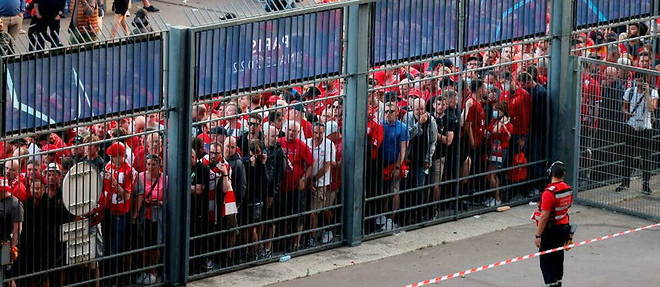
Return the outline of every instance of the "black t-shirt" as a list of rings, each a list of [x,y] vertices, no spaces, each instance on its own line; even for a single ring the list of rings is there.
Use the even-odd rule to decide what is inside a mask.
[[[437,124],[438,134],[442,136],[446,136],[450,132],[454,132],[458,127],[458,120],[453,112],[445,113],[440,117],[435,119]],[[436,143],[436,148],[433,157],[434,160],[436,160],[447,156],[450,146],[443,144],[439,139]]]
[[[0,224],[3,224],[0,228],[0,241],[6,241],[10,240],[13,228],[13,223],[18,222],[23,222],[24,218],[24,213],[23,206],[17,198],[10,195],[0,200]]]
[[[208,218],[208,201],[209,203],[208,195],[210,180],[210,169],[201,163],[197,161],[191,168],[192,172],[191,177],[191,185],[203,184],[203,190],[202,194],[198,194],[192,193],[191,198],[192,220],[198,220]]]

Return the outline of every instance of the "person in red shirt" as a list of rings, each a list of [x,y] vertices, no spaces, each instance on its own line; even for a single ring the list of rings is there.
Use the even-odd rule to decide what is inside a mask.
[[[20,161],[16,159],[4,163],[5,171],[5,176],[9,183],[11,190],[12,195],[19,199],[23,204],[29,197],[25,183],[25,178],[20,175],[21,170]]]
[[[487,200],[487,206],[491,207],[496,206],[501,204],[501,199],[499,187],[500,185],[499,175],[495,171],[504,167],[504,158],[507,153],[511,136],[512,125],[508,113],[508,106],[506,102],[498,102],[494,108],[495,110],[494,117],[491,121],[487,129],[489,150],[488,155],[488,171],[493,172],[486,176],[491,188],[495,189],[495,196],[494,200]]]
[[[539,204],[539,208],[534,214],[534,219],[537,223],[535,238],[535,245],[539,248],[539,252],[563,246],[567,244],[571,241],[572,235],[570,224],[569,209],[573,201],[572,188],[564,182],[564,177],[566,173],[565,165],[562,162],[558,161],[553,163],[548,170],[551,180],[543,192]],[[562,286],[564,250],[556,252],[540,256],[540,266],[546,286]]]
[[[127,246],[127,235],[131,197],[133,186],[133,169],[126,161],[126,149],[124,145],[116,141],[106,150],[106,154],[110,157],[110,162],[106,164],[103,173],[103,190],[98,201],[99,206],[95,209],[94,213],[100,213],[106,208],[110,211],[111,219],[110,217],[111,226],[109,226],[110,242],[109,255],[123,252]]]
[[[486,124],[486,117],[483,105],[487,100],[488,93],[485,85],[481,79],[475,79],[470,84],[470,95],[464,103],[463,110],[462,119],[465,139],[463,141],[464,145],[462,158],[463,162],[463,175],[468,176],[471,171],[478,173],[485,170],[484,146],[483,144],[485,136]]]
[[[287,167],[285,173],[285,180],[282,181],[282,187],[274,202],[280,206],[277,209],[281,216],[286,216],[296,214],[302,212],[305,207],[306,190],[309,185],[314,161],[311,151],[307,145],[298,138],[301,131],[300,124],[294,121],[288,121],[287,126],[286,137],[278,140],[287,158]],[[292,223],[287,226],[290,234],[292,227],[297,227],[297,232],[301,232],[303,228],[301,217],[291,219]],[[294,238],[293,249],[295,250],[300,247],[300,234]]]

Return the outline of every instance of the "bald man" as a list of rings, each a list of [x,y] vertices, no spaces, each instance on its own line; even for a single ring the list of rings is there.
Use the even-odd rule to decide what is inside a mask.
[[[437,123],[430,113],[426,109],[426,103],[424,99],[418,98],[413,100],[412,106],[413,110],[407,113],[404,119],[404,122],[408,128],[410,137],[410,141],[408,150],[409,158],[411,162],[411,170],[414,187],[426,184],[428,175],[428,169],[430,168],[435,150],[437,138]]]

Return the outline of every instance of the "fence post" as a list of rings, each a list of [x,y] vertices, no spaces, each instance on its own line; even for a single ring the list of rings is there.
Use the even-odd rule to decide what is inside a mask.
[[[188,254],[190,196],[190,179],[191,145],[190,141],[191,133],[191,118],[192,102],[190,90],[190,32],[186,27],[175,26],[170,28],[167,55],[168,62],[166,74],[168,82],[167,89],[167,107],[169,108],[167,126],[167,162],[168,185],[165,223],[165,283],[169,286],[185,286],[188,276]]]
[[[574,23],[573,0],[568,1],[552,1],[551,28],[552,43],[551,43],[549,88],[550,110],[547,117],[550,122],[550,161],[561,160],[567,164],[567,182],[574,186],[577,182],[576,174],[579,161],[576,151],[579,147],[578,142],[576,111],[577,107],[575,103],[576,91],[573,81],[579,76],[576,70],[576,63],[571,64],[570,53],[571,35]]]
[[[368,74],[370,54],[371,32],[370,26],[371,20],[371,7],[368,3],[357,6],[352,6],[345,9],[347,15],[346,54],[346,72],[349,76],[346,81],[346,93],[343,148],[344,152],[343,162],[344,226],[344,243],[350,246],[360,245],[362,239],[364,182],[365,168],[366,136],[368,85]]]

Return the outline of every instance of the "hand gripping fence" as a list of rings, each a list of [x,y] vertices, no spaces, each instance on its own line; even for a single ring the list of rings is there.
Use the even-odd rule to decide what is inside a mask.
[[[454,278],[477,272],[482,271],[528,259],[551,253],[557,252],[563,250],[568,250],[572,248],[593,243],[594,242],[601,241],[629,234],[631,233],[649,229],[660,226],[660,222],[657,223],[608,235],[567,245],[560,247],[513,258],[482,266],[473,268],[463,271],[438,277],[431,279],[405,285],[402,287],[413,287],[424,286],[434,284]]]

